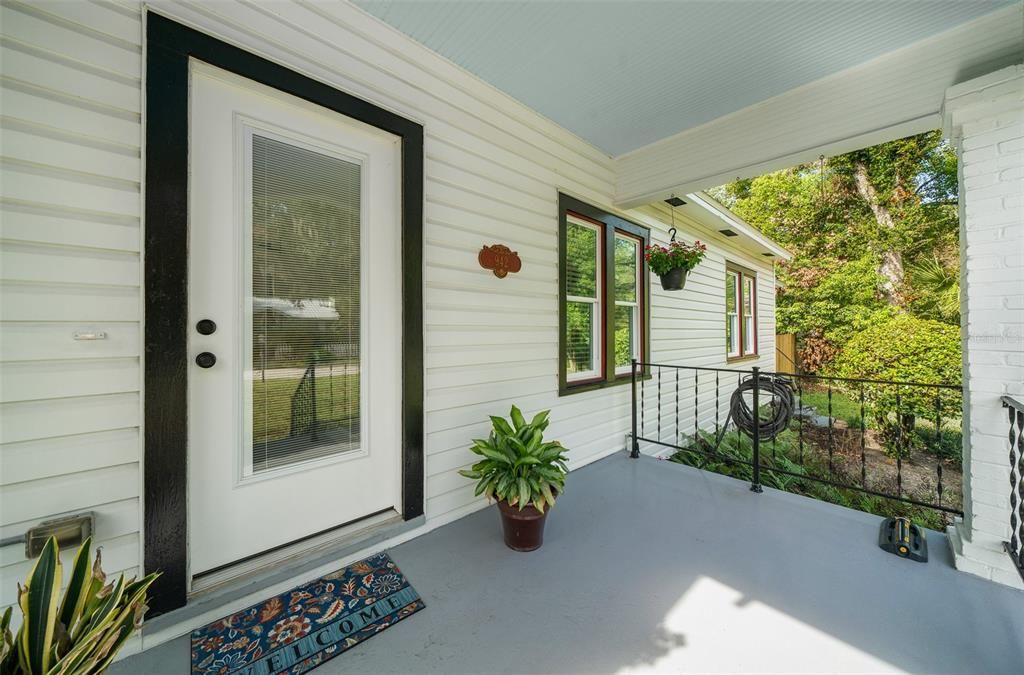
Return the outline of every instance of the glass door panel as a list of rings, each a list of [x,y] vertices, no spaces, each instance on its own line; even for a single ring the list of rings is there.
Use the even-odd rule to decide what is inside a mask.
[[[251,136],[251,225],[248,267],[252,278],[246,319],[249,360],[246,376],[249,455],[244,461],[246,476],[359,449],[361,420],[361,179],[361,164],[253,132]]]

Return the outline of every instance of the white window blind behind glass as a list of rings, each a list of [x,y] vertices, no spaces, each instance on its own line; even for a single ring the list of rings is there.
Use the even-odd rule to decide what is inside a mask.
[[[744,354],[751,354],[755,353],[756,336],[755,335],[755,305],[754,301],[755,285],[754,279],[751,276],[743,275],[743,312],[744,328],[743,332]]]
[[[639,264],[639,240],[616,233],[615,240],[614,266],[615,270],[615,342],[614,346],[616,371],[629,370],[633,358],[640,358],[638,334],[639,322],[638,276]]]
[[[730,356],[740,355],[739,345],[739,317],[738,313],[739,275],[731,270],[726,272],[726,330],[727,352]]]
[[[360,250],[361,168],[359,164],[255,134],[252,138],[252,228],[251,235],[252,313],[249,317],[251,341],[251,404],[252,472],[259,472],[358,448],[360,436]]]
[[[601,310],[599,296],[601,284],[600,263],[600,232],[597,226],[570,218],[566,224],[566,371],[568,379],[582,379],[596,375],[600,366],[600,356],[598,350],[600,343]]]

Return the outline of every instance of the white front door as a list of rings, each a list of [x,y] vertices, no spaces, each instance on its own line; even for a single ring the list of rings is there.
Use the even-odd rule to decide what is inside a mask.
[[[400,138],[332,111],[193,60],[190,85],[189,344],[189,552],[192,577],[390,509],[400,512],[401,364]]]

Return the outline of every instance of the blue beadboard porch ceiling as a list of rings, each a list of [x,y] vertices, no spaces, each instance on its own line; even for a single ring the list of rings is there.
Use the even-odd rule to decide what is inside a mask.
[[[1020,0],[835,0],[828,2],[808,0],[659,1],[637,0],[354,0],[357,5],[610,154],[617,156],[955,27]]]

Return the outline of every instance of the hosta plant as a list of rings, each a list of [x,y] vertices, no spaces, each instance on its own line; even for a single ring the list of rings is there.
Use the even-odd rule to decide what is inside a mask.
[[[517,506],[521,510],[531,504],[542,513],[549,507],[554,505],[556,497],[564,491],[565,476],[568,470],[566,451],[558,441],[543,441],[543,434],[549,423],[548,416],[550,411],[541,411],[528,423],[519,408],[512,405],[509,421],[499,416],[491,416],[492,430],[487,439],[476,439],[470,450],[483,458],[468,470],[459,471],[462,476],[477,480],[476,495],[485,494],[490,498],[506,502],[510,506]]]
[[[61,596],[62,567],[56,538],[51,538],[46,544],[23,588],[19,583],[18,604],[22,613],[22,623],[15,636],[11,630],[12,608],[8,608],[0,621],[0,675],[87,675],[103,673],[129,638],[141,625],[146,609],[147,590],[160,573],[153,573],[139,580],[120,578],[108,584],[101,568],[101,557],[98,550],[94,561],[90,560],[91,538],[83,542],[74,559],[67,586]]]

